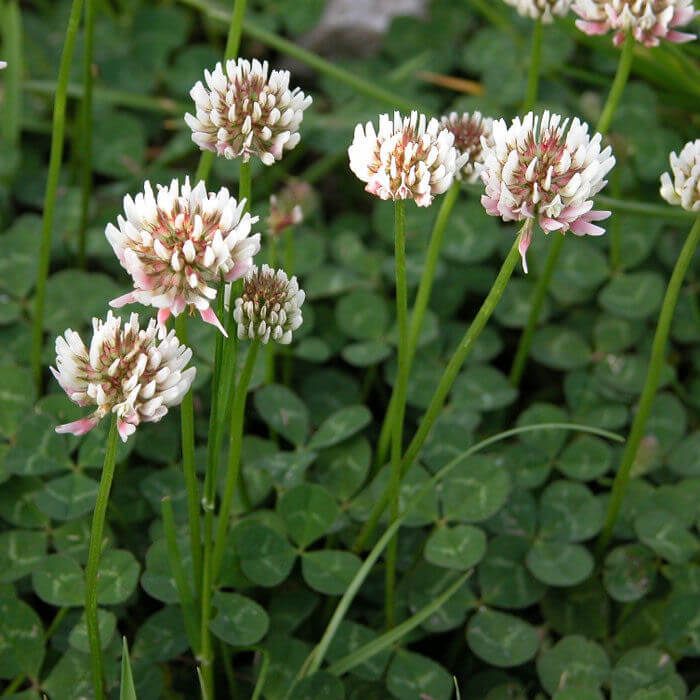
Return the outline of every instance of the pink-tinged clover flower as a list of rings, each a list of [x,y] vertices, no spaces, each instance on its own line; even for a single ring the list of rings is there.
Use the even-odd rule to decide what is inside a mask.
[[[461,168],[456,171],[455,175],[457,179],[472,183],[478,180],[483,163],[483,140],[488,145],[493,145],[492,131],[493,127],[493,119],[484,117],[478,112],[458,114],[454,112],[440,118],[442,126],[454,135],[454,145],[460,155],[467,157]]]
[[[300,141],[299,130],[304,111],[313,101],[298,88],[289,89],[290,75],[288,71],[274,70],[270,72],[267,61],[228,60],[224,68],[219,62],[213,72],[205,71],[206,88],[199,80],[189,93],[195,102],[196,115],[186,114],[185,120],[192,131],[192,140],[203,150],[209,150],[228,159],[241,157],[245,163],[254,155],[266,165],[271,165],[282,158],[283,151],[293,149]]]
[[[259,270],[255,265],[245,278],[241,296],[235,299],[233,316],[237,324],[237,334],[240,339],[259,339],[264,345],[271,340],[284,345],[291,343],[293,332],[302,325],[303,319],[301,308],[305,300],[305,292],[300,289],[296,277],[288,278],[286,273],[281,269],[275,270],[265,264]],[[230,302],[230,284],[226,290],[226,307]]]
[[[96,406],[96,410],[88,416],[74,422],[58,426],[55,432],[82,435],[96,426],[102,418],[111,413],[116,414],[118,431],[122,441],[126,441],[141,422],[157,422],[166,415],[168,408],[179,404],[190,388],[196,373],[195,367],[185,368],[192,356],[192,350],[180,344],[173,330],[158,342],[158,330],[155,320],[151,320],[146,329],[140,329],[138,314],[133,313],[125,324],[109,310],[105,321],[93,318],[93,336],[88,350],[78,333],[69,329],[56,340],[56,368],[51,368],[52,373],[72,401],[80,406]]]
[[[530,225],[523,229],[519,246],[525,272],[527,272],[526,252],[529,246],[535,221],[546,233],[557,231],[563,234],[570,230],[577,235],[602,235],[604,229],[592,223],[609,217],[610,211],[593,211],[593,197],[608,183],[604,178],[616,162],[609,147],[601,148],[602,135],[596,133],[592,138],[588,132],[588,125],[575,118],[570,124],[560,116],[546,111],[539,117],[530,112],[522,120],[517,116],[509,127],[503,119],[493,124],[493,147],[485,143],[484,166],[481,176],[486,188],[481,200],[489,215],[500,216],[505,221],[524,221]]]
[[[203,320],[214,325],[225,335],[224,330],[210,305],[218,290],[209,284],[216,284],[222,275],[227,283],[243,277],[252,265],[253,257],[260,250],[260,233],[250,235],[252,226],[259,219],[243,212],[245,201],[237,202],[224,187],[217,193],[207,194],[203,180],[191,189],[188,177],[182,187],[174,179],[169,187],[159,186],[155,195],[148,181],[144,184],[144,193],[124,197],[125,218],[119,215],[116,227],[110,223],[106,228],[106,236],[123,267],[133,278],[134,290],[110,302],[114,308],[135,302],[158,308],[158,321],[163,327],[171,314],[177,316],[189,306],[198,310]]]
[[[269,215],[265,221],[268,234],[274,237],[279,237],[286,229],[303,222],[305,210],[311,209],[314,205],[315,194],[312,188],[308,183],[301,181],[291,181],[282,188],[278,194],[271,194],[270,199]]]
[[[555,16],[563,17],[568,13],[571,7],[572,0],[503,0],[509,5],[515,8],[521,16],[528,17],[535,20],[541,20],[544,24],[549,24],[553,22]]]
[[[617,46],[623,42],[627,33],[631,32],[635,40],[650,48],[659,45],[661,39],[676,43],[694,40],[696,35],[677,31],[675,27],[681,27],[692,21],[699,14],[694,8],[692,0],[575,0],[572,6],[573,11],[581,17],[576,22],[577,28],[590,35],[604,34],[610,31],[615,32],[613,40]]]
[[[461,169],[469,157],[464,154],[460,155],[455,147],[454,134],[443,127],[437,119],[426,120],[425,116],[415,111],[408,117],[403,117],[396,111],[392,120],[388,114],[380,115],[378,131],[370,121],[363,127],[360,123],[356,126],[352,145],[348,149],[350,169],[362,181],[367,183],[365,190],[385,200],[398,200],[413,199],[418,206],[425,207],[432,203],[434,195],[443,193],[450,187],[457,171]]]
[[[679,155],[674,152],[670,154],[671,175],[667,172],[662,175],[660,192],[662,197],[670,204],[680,206],[684,209],[694,212],[700,212],[700,139],[686,144]]]

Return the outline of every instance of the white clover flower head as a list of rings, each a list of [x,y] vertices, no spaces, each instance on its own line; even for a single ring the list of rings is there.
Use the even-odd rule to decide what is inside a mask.
[[[5,69],[7,66],[8,65],[6,61],[0,61],[0,70],[3,69]]]
[[[521,16],[528,17],[535,20],[540,19],[543,23],[548,24],[552,23],[555,16],[563,17],[569,12],[573,0],[503,0],[509,5],[515,8]]]
[[[661,185],[660,192],[662,197],[670,204],[680,206],[684,209],[694,212],[700,212],[700,138],[686,144],[679,155],[674,152],[670,154],[670,162],[673,181],[668,171],[661,176]]]
[[[192,140],[203,150],[209,150],[228,159],[241,157],[245,163],[254,155],[266,165],[271,165],[282,158],[283,151],[293,149],[300,141],[299,130],[304,111],[313,101],[298,88],[289,89],[290,75],[289,71],[275,70],[270,72],[267,61],[239,59],[226,61],[225,70],[219,62],[213,72],[205,71],[206,86],[199,80],[190,92],[196,106],[196,116],[187,113],[184,118],[192,130]]]
[[[195,367],[185,368],[192,356],[192,351],[180,343],[173,330],[159,341],[156,320],[151,320],[146,329],[140,329],[138,314],[132,313],[128,322],[122,326],[122,320],[109,311],[105,321],[93,318],[93,336],[88,350],[78,333],[69,329],[56,340],[56,368],[51,368],[53,375],[72,401],[80,406],[96,406],[96,410],[90,415],[74,422],[58,426],[55,432],[82,435],[96,426],[102,418],[110,413],[116,414],[119,434],[124,442],[141,422],[157,422],[166,415],[168,408],[179,404],[190,388],[196,373]]]
[[[313,204],[314,193],[310,185],[302,181],[291,181],[277,194],[270,195],[270,206],[269,215],[266,220],[267,232],[274,237],[280,236],[286,229],[302,222],[304,218],[304,210]]]
[[[237,323],[237,334],[240,339],[258,339],[265,345],[270,339],[284,345],[289,344],[292,339],[292,333],[300,327],[303,321],[301,308],[305,299],[305,292],[300,289],[295,275],[290,280],[282,269],[275,270],[264,264],[259,270],[255,265],[244,279],[242,294],[234,302],[234,319]],[[231,284],[226,287],[226,305],[230,304],[230,294]]]
[[[457,179],[472,183],[477,182],[483,163],[483,140],[488,145],[493,145],[492,129],[494,124],[492,119],[483,117],[477,110],[476,112],[459,114],[454,112],[440,118],[442,126],[454,135],[454,146],[461,155],[467,157],[462,166],[454,175]]]
[[[454,134],[442,127],[437,119],[426,120],[425,116],[415,111],[408,117],[403,117],[396,111],[392,120],[388,114],[380,115],[378,131],[370,121],[363,127],[360,123],[356,126],[352,145],[348,149],[350,169],[362,181],[367,183],[365,190],[385,200],[390,199],[398,200],[413,199],[418,206],[425,207],[431,205],[434,195],[443,193],[450,187],[457,171],[462,168],[469,156],[459,154],[454,144]]]
[[[221,277],[230,282],[240,278],[249,270],[260,247],[260,233],[250,235],[252,226],[259,219],[243,212],[245,201],[237,202],[224,187],[217,193],[207,194],[203,180],[192,189],[187,178],[181,187],[175,179],[169,187],[159,186],[157,196],[147,180],[142,193],[124,198],[125,218],[119,215],[116,226],[107,224],[106,236],[123,267],[133,278],[134,290],[110,302],[113,307],[120,307],[128,303],[136,302],[158,308],[158,321],[163,327],[172,312],[176,317],[189,306],[198,310],[203,320],[214,325],[225,335],[224,330],[210,305],[218,290],[209,283],[217,284]]]
[[[694,34],[680,32],[675,29],[691,22],[698,14],[693,5],[693,0],[575,0],[572,6],[573,11],[581,17],[576,22],[577,28],[590,35],[604,34],[610,31],[615,32],[613,41],[617,46],[623,42],[627,33],[631,32],[635,40],[649,47],[658,46],[661,38],[674,43],[688,42],[696,38]]]
[[[563,234],[569,230],[578,235],[601,235],[605,230],[591,222],[608,218],[610,211],[593,211],[593,197],[608,183],[604,178],[616,162],[609,147],[601,148],[602,135],[596,133],[592,138],[588,132],[588,125],[575,119],[570,123],[559,115],[545,111],[540,118],[530,111],[522,120],[517,116],[509,127],[503,119],[494,122],[493,129],[494,146],[485,145],[484,164],[481,176],[486,188],[481,200],[487,212],[506,221],[536,220],[545,232],[558,231]],[[527,272],[526,252],[531,240],[533,225],[523,230],[520,247],[525,272]]]

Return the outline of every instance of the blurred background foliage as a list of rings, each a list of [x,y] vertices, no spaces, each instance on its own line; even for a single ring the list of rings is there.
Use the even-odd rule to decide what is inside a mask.
[[[450,698],[455,675],[463,698],[700,698],[700,431],[700,258],[696,256],[680,295],[662,381],[610,550],[598,564],[592,555],[621,448],[593,436],[534,432],[465,462],[413,512],[399,538],[399,613],[401,620],[421,609],[472,566],[475,572],[453,597],[407,636],[340,677],[324,671],[293,691],[292,698]],[[372,468],[372,452],[396,370],[391,205],[369,198],[348,171],[345,152],[356,123],[393,109],[280,49],[278,34],[301,47],[322,18],[324,0],[255,0],[249,6],[241,53],[293,70],[293,81],[315,98],[303,121],[301,144],[273,169],[253,163],[253,209],[265,219],[268,199],[291,175],[315,185],[318,203],[296,230],[292,269],[309,295],[297,341],[280,360],[280,385],[262,387],[263,366],[256,372],[243,449],[244,473],[256,510],[235,525],[212,629],[222,643],[221,697],[250,697],[264,658],[270,661],[262,697],[281,700],[361,561],[349,548],[389,474]],[[602,203],[615,211],[608,227],[621,237],[621,259],[610,263],[610,236],[567,239],[521,389],[511,388],[506,375],[529,309],[529,296],[550,242],[540,232],[530,250],[530,276],[517,273],[451,392],[449,402],[401,491],[406,499],[436,471],[479,439],[515,425],[571,420],[626,434],[643,384],[652,335],[668,278],[692,219],[662,204],[657,179],[668,166],[668,153],[697,137],[700,118],[700,48],[693,44],[636,50],[633,72],[609,135],[619,161]],[[57,389],[37,402],[28,367],[29,329],[56,75],[70,4],[67,0],[21,2],[21,64],[0,75],[0,95],[5,124],[0,162],[0,463],[0,675],[9,697],[65,699],[91,697],[82,585],[89,527],[106,432],[102,427],[83,438],[55,436],[53,426],[81,415]],[[95,188],[89,217],[87,270],[77,269],[82,36],[78,40],[70,83],[66,148],[55,221],[46,318],[45,366],[53,362],[52,340],[66,328],[84,329],[128,283],[104,236],[104,224],[115,219],[125,193],[195,173],[198,155],[181,116],[193,107],[187,91],[222,55],[230,1],[101,0],[96,24],[93,153]],[[123,634],[129,641],[138,698],[193,698],[199,692],[163,539],[160,500],[171,496],[187,571],[185,486],[180,468],[178,414],[173,410],[162,423],[144,426],[120,452],[101,571],[100,624],[109,681],[116,698]],[[395,17],[370,56],[315,44],[329,60],[431,114],[470,110],[510,119],[523,100],[531,25],[497,0],[431,0],[423,17]],[[407,434],[424,411],[447,359],[488,289],[516,231],[482,212],[478,187],[465,187],[450,221],[408,391]],[[546,28],[539,106],[595,122],[615,71],[616,55],[608,37],[587,38],[566,18]],[[378,566],[361,590],[327,655],[334,663],[382,632],[382,570]],[[198,371],[195,407],[199,445],[206,442],[213,335],[209,326],[190,324]],[[409,292],[415,291],[436,210],[408,207]],[[218,159],[210,186],[237,187],[237,163]],[[232,655],[236,692],[223,689]],[[196,454],[202,471],[207,457],[201,445]]]

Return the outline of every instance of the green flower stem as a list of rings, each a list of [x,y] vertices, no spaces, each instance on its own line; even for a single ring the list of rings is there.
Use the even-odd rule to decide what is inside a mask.
[[[542,273],[536,284],[531,301],[531,306],[526,326],[520,338],[514,360],[509,375],[509,380],[513,386],[518,386],[526,365],[529,355],[533,336],[540,318],[549,286],[565,240],[565,236],[555,232],[550,246]]]
[[[265,29],[256,23],[248,19],[243,21],[243,31],[247,36],[303,63],[332,79],[352,87],[358,92],[394,108],[409,112],[416,109],[428,113],[432,111],[428,108],[393,93],[370,81],[364,79],[347,70],[336,65],[284,38]],[[228,14],[206,0],[180,0],[182,3],[196,8],[210,17],[222,21],[228,21]]]
[[[659,218],[671,221],[691,221],[695,218],[695,214],[678,207],[674,207],[666,205],[658,205],[642,202],[618,199],[602,195],[596,195],[596,201],[601,207],[613,210],[613,213],[624,213],[637,214],[642,216]]]
[[[81,269],[86,267],[86,236],[93,185],[92,174],[92,123],[93,77],[94,31],[96,10],[95,5],[95,0],[85,0],[83,75],[83,95],[80,116],[80,127],[78,139],[81,149],[80,159],[81,175],[81,211],[78,234],[78,259]]]
[[[73,0],[70,12],[59,69],[58,80],[54,102],[52,136],[47,182],[44,203],[37,278],[32,326],[31,363],[34,380],[40,394],[42,386],[41,358],[43,341],[43,327],[48,273],[49,273],[54,212],[61,168],[64,141],[67,94],[67,88],[74,49],[80,23],[82,0]]]
[[[534,21],[532,36],[531,53],[528,72],[528,79],[526,95],[523,107],[523,112],[527,113],[533,110],[537,101],[541,63],[541,55],[543,32],[543,24],[540,18]]]
[[[239,202],[245,198],[246,202],[245,211],[250,211],[251,209],[252,188],[251,167],[251,161],[246,162],[240,161],[239,188]]]
[[[597,124],[596,131],[604,135],[607,134],[610,127],[616,110],[620,102],[629,77],[634,56],[634,50],[635,40],[633,34],[629,32],[624,41],[618,64],[616,75],[609,93],[605,106]]]
[[[90,651],[95,696],[96,700],[104,699],[103,678],[103,666],[99,634],[98,619],[97,583],[99,563],[105,519],[116,462],[117,445],[118,437],[116,414],[112,414],[111,422],[106,447],[103,467],[93,515],[88,557],[85,575],[86,581],[86,588],[85,611]]]
[[[3,58],[8,64],[2,75],[4,92],[4,101],[0,123],[0,128],[5,148],[13,149],[18,146],[21,134],[23,110],[22,97],[23,45],[23,36],[21,14],[18,1],[12,0],[6,3],[0,14],[0,34],[3,46]]]
[[[198,591],[201,602],[202,621],[198,638],[200,642],[201,679],[208,697],[213,697],[213,660],[211,642],[207,623],[203,619],[205,610],[209,610],[211,595],[211,555],[213,543],[214,514],[218,468],[224,429],[225,408],[226,404],[222,402],[228,394],[221,387],[235,382],[235,352],[238,344],[233,345],[233,353],[224,353],[224,336],[217,332],[214,365],[211,387],[211,403],[208,433],[208,445],[207,464],[203,489],[204,530],[203,565],[201,586]],[[223,315],[225,282],[222,278],[219,288],[218,309],[220,320]],[[226,379],[221,382],[222,375]]]
[[[536,283],[532,298],[532,303],[526,326],[520,339],[509,377],[514,387],[518,386],[526,365],[530,352],[532,340],[551,281],[553,273],[564,243],[565,236],[557,236],[551,245],[543,271]],[[603,135],[607,134],[615,112],[619,104],[630,73],[634,52],[634,36],[628,32],[620,55],[616,74],[605,105],[595,130]]]
[[[275,343],[268,343],[265,349],[265,380],[266,384],[273,384],[275,381]],[[277,265],[277,236],[273,234],[269,236],[267,250],[267,264],[274,270]],[[274,439],[275,432],[270,428],[270,436]]]
[[[443,198],[433,229],[427,252],[423,271],[411,315],[408,337],[408,358],[409,372],[417,345],[420,333],[430,297],[444,234],[454,206],[458,198],[462,183],[456,181]],[[375,468],[381,467],[385,461],[391,438],[391,432],[392,418],[396,403],[395,392],[392,392],[390,403],[382,427],[375,456]]]
[[[294,226],[290,226],[287,230],[285,236],[285,270],[290,278],[294,273],[295,257],[295,243]],[[290,348],[286,347],[282,357],[282,383],[286,386],[291,386],[293,369],[293,357]]]
[[[229,23],[229,29],[225,48],[224,59],[226,61],[237,57],[240,45],[247,0],[235,0],[233,11],[229,19],[227,12],[221,12],[223,20]],[[211,151],[203,151],[201,155],[197,170],[195,176],[195,184],[201,180],[207,181],[209,177],[214,160],[215,154]]]
[[[625,447],[619,468],[615,477],[601,535],[598,544],[598,553],[602,554],[611,538],[621,507],[625,491],[630,479],[632,466],[640,444],[658,387],[664,361],[665,350],[676,305],[682,283],[700,239],[700,216],[698,216],[685,242],[674,268],[665,295],[653,341],[649,365],[638,408]]]
[[[616,434],[599,428],[571,423],[546,423],[515,428],[494,435],[472,446],[456,457],[427,481],[423,488],[410,499],[399,516],[385,531],[368,554],[352,580],[348,585],[335,610],[318,645],[314,648],[303,665],[298,678],[302,678],[313,673],[319,669],[339,627],[354,599],[382,552],[406,518],[428,493],[455,468],[471,455],[478,453],[491,445],[518,435],[538,430],[571,430],[603,437],[620,442],[624,439]],[[513,263],[513,268],[519,257],[516,246],[516,259]]]
[[[177,542],[173,512],[170,497],[166,496],[161,500],[163,523],[167,545],[170,568],[174,578],[183,615],[186,631],[191,648],[196,655],[200,645],[196,611],[190,586],[186,579],[179,547]]]
[[[476,341],[486,325],[502,296],[515,267],[520,259],[518,246],[521,234],[518,234],[486,298],[449,362],[434,393],[428,408],[403,458],[401,468],[402,477],[407,472],[418,454],[441,411],[452,385]],[[361,551],[376,527],[389,501],[389,493],[388,488],[374,507],[368,519],[353,546],[354,551]]]
[[[203,577],[201,590],[201,603],[200,650],[198,659],[200,663],[199,669],[201,682],[203,686],[203,696],[207,698],[214,698],[214,679],[213,668],[214,660],[211,635],[209,628],[209,623],[211,612],[212,584],[212,570],[211,561],[214,517],[214,502],[206,502],[204,506],[205,510],[205,531]]]
[[[215,583],[221,566],[232,507],[235,494],[239,479],[241,446],[243,431],[248,388],[254,369],[260,345],[260,341],[256,339],[251,342],[236,390],[231,418],[229,452],[225,486],[218,518],[212,561],[212,582]]]
[[[195,581],[195,590],[200,590],[202,576],[201,514],[198,483],[195,469],[194,450],[194,416],[192,390],[190,389],[183,399],[180,407],[181,419],[181,437],[183,470],[187,496],[190,542]],[[187,345],[188,341],[187,324],[187,310],[175,318],[174,324],[177,337],[181,344]]]
[[[205,498],[205,539],[203,579],[201,591],[202,596],[201,631],[201,675],[207,697],[214,698],[213,653],[209,623],[211,612],[212,590],[216,582],[222,559],[232,504],[238,480],[242,431],[247,393],[259,347],[259,340],[251,343],[239,381],[234,394],[235,360],[228,373],[225,406],[232,402],[229,458],[224,493],[219,513],[215,537],[212,537],[217,477],[213,474]],[[222,426],[217,429],[217,443],[213,448],[218,456],[224,431]],[[235,298],[232,292],[231,302]]]
[[[396,200],[394,204],[395,210],[395,267],[396,289],[396,307],[398,327],[398,370],[396,380],[396,405],[391,418],[391,474],[389,487],[390,513],[391,521],[396,520],[399,514],[399,494],[401,479],[401,458],[403,450],[403,426],[405,414],[405,406],[409,369],[408,327],[405,235],[405,200]],[[388,546],[385,573],[385,619],[388,628],[394,627],[395,618],[395,581],[398,538],[394,537]]]

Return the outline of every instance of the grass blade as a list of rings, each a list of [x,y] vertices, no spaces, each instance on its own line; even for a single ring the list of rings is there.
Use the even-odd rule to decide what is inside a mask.
[[[384,549],[410,513],[436,484],[454,469],[464,459],[483,450],[488,446],[517,435],[538,430],[571,430],[600,436],[619,442],[624,442],[624,438],[617,434],[599,428],[571,423],[544,423],[535,425],[513,428],[490,437],[474,445],[454,459],[433,476],[425,485],[408,503],[400,515],[386,530],[369,553],[340,600],[319,644],[314,648],[302,667],[299,678],[309,675],[320,668],[328,648],[357,593]]]
[[[21,14],[17,0],[13,0],[5,5],[1,14],[2,20],[0,27],[0,33],[3,45],[3,53],[2,57],[8,64],[2,75],[5,94],[1,126],[3,140],[7,147],[14,148],[18,145],[21,131],[22,103],[23,41]]]
[[[472,570],[469,570],[452,584],[439,596],[417,613],[376,639],[351,653],[328,667],[328,671],[336,675],[342,675],[383,650],[397,642],[429,617],[453,596],[472,574]]]
[[[123,637],[123,648],[121,666],[120,700],[137,700],[133,675],[126,637]]]

